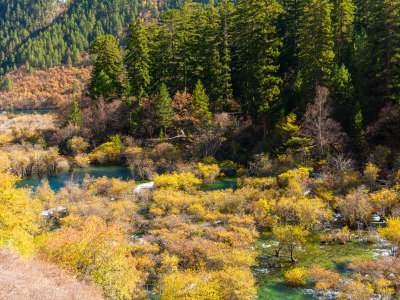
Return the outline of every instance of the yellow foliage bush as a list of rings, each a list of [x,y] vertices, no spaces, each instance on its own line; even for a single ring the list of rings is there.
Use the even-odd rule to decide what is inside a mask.
[[[165,276],[160,280],[158,290],[160,293],[160,298],[171,300],[175,299],[198,300],[208,299],[233,300],[249,300],[254,299],[256,292],[254,285],[254,280],[252,275],[250,269],[245,270],[228,268],[228,269],[216,272],[208,272],[204,270],[196,271],[191,270],[174,272]]]
[[[197,220],[214,220],[224,214],[228,213],[231,214],[240,213],[244,211],[245,205],[245,199],[242,195],[231,190],[224,190],[203,192],[199,192],[194,195],[192,194],[188,194],[182,191],[177,191],[170,189],[162,189],[154,192],[154,203],[150,211],[151,213],[156,215],[177,214],[187,214],[193,216]]]
[[[65,267],[74,273],[85,276],[89,276],[93,283],[99,286],[107,297],[119,299],[129,299],[135,296],[144,295],[143,285],[146,277],[146,274],[136,268],[137,262],[135,258],[130,254],[130,247],[127,243],[125,233],[121,226],[117,223],[113,223],[108,225],[101,219],[97,217],[90,217],[83,222],[82,226],[77,228],[65,227],[55,232],[48,234],[46,239],[41,246],[41,252],[47,259]]]
[[[275,188],[277,187],[277,183],[276,178],[268,177],[261,178],[251,177],[246,177],[242,178],[238,178],[238,186],[242,188],[245,187],[250,187],[261,191],[266,189]]]
[[[80,168],[83,168],[89,166],[91,160],[90,157],[86,154],[78,153],[74,158],[74,165]]]
[[[14,249],[21,253],[28,255],[33,253],[34,245],[33,243],[35,235],[39,233],[38,225],[40,216],[41,206],[39,202],[36,198],[31,198],[30,190],[26,189],[16,188],[15,185],[19,178],[19,177],[6,173],[0,173],[0,248],[5,247]]]
[[[214,182],[216,178],[219,174],[220,173],[220,169],[218,165],[216,164],[207,164],[199,163],[197,164],[197,168],[198,176],[203,180],[203,184],[210,184]]]
[[[382,238],[387,240],[392,246],[390,250],[391,251],[391,255],[398,257],[400,256],[400,229],[399,231],[400,225],[400,218],[389,218],[387,221],[387,225],[385,228],[381,228],[379,229],[379,233]]]
[[[189,192],[194,192],[201,185],[202,181],[201,179],[197,178],[194,174],[190,173],[179,173],[174,172],[173,174],[167,174],[159,175],[154,178],[155,183],[155,187],[162,189],[166,189],[179,190]]]
[[[395,190],[386,188],[382,188],[382,189],[374,193],[369,194],[370,201],[374,209],[380,214],[384,216],[386,216],[390,213],[391,209],[399,204],[399,196],[397,192]]]
[[[120,158],[121,152],[121,147],[112,142],[107,142],[102,144],[89,154],[89,156],[92,162],[96,162],[100,163],[111,162],[116,160]]]
[[[340,275],[335,271],[326,269],[318,265],[314,264],[313,264],[310,269],[308,273],[309,278],[310,278],[315,282],[315,286],[317,290],[319,290],[328,291],[333,289],[337,289],[340,283]]]
[[[352,239],[350,231],[348,227],[346,226],[345,225],[337,234],[337,239],[341,244],[345,244],[349,242],[351,242]]]
[[[255,203],[255,209],[254,213],[255,219],[259,227],[271,229],[278,221],[278,217],[275,215],[273,215],[274,209],[273,203],[272,203],[266,199],[261,199]]]
[[[380,171],[380,169],[370,162],[368,162],[365,167],[363,177],[367,185],[372,188],[376,185],[376,180]]]
[[[296,287],[303,286],[306,284],[306,277],[308,273],[308,271],[303,267],[297,267],[299,268],[294,268],[290,270],[285,273],[285,280],[287,285],[292,287]]]
[[[309,174],[313,169],[302,167],[297,169],[293,169],[279,175],[278,177],[280,184],[285,187],[285,193],[290,196],[300,196],[304,194],[309,178]]]

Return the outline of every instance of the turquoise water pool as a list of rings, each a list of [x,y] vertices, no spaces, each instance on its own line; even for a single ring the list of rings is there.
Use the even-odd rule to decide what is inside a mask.
[[[57,192],[60,188],[64,187],[67,181],[72,181],[75,183],[81,184],[85,176],[90,176],[96,178],[105,176],[109,178],[120,178],[124,180],[127,180],[131,178],[129,171],[127,168],[116,166],[106,166],[102,167],[96,166],[97,167],[92,167],[77,169],[72,172],[65,172],[59,173],[54,176],[48,178],[44,177],[33,176],[25,178],[16,184],[19,187],[24,187],[28,186],[34,189],[38,187],[44,180],[48,180],[50,187]]]
[[[22,179],[17,185],[19,187],[25,187],[27,186],[36,189],[43,181],[48,180],[50,187],[56,191],[65,186],[66,181],[72,181],[75,183],[81,184],[86,175],[96,178],[105,176],[109,178],[119,178],[123,180],[128,180],[132,178],[129,171],[126,167],[116,166],[94,166],[92,167],[77,169],[72,172],[65,172],[59,173],[51,177],[43,177],[33,176]],[[203,187],[202,190],[216,190],[232,188],[236,190],[237,182],[236,178],[219,178],[212,184]]]

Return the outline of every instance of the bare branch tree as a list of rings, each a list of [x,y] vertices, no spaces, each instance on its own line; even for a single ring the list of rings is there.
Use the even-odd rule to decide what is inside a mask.
[[[320,157],[324,156],[328,150],[343,146],[347,138],[346,134],[343,131],[341,125],[330,117],[331,111],[332,110],[328,103],[329,93],[328,88],[319,86],[317,88],[316,96],[313,103],[308,104],[303,120],[301,133],[314,141],[316,147],[314,147]]]

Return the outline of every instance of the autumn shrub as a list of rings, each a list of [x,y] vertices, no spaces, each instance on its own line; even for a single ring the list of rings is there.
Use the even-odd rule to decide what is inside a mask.
[[[277,187],[277,183],[276,178],[270,177],[256,178],[258,177],[244,177],[238,179],[238,187],[251,187],[261,191],[266,189],[275,188]]]
[[[39,145],[33,145],[28,144],[24,145],[15,145],[2,149],[2,154],[8,157],[9,168],[8,169],[10,172],[20,176],[29,176],[36,172],[40,176],[46,176],[44,175],[52,176],[59,172],[65,171],[69,169],[69,163],[67,159],[59,155],[57,147],[53,147],[46,149]]]
[[[309,179],[309,173],[313,170],[309,168],[302,167],[297,169],[293,169],[279,175],[278,178],[278,183],[285,189],[285,193],[289,196],[300,196],[304,194],[307,188]]]
[[[355,226],[357,221],[359,221],[364,224],[369,224],[372,212],[371,205],[369,201],[368,195],[364,187],[360,186],[358,189],[351,192],[344,198],[339,197],[336,202],[337,202],[337,206],[345,223],[350,226]]]
[[[313,264],[310,269],[308,273],[308,277],[315,282],[315,287],[317,290],[328,291],[337,289],[339,287],[341,278],[340,277],[340,276],[336,271],[327,269],[320,266],[316,264]]]
[[[275,206],[275,213],[283,222],[287,220],[292,220],[295,224],[299,224],[305,227],[309,230],[313,230],[315,225],[321,223],[331,220],[331,211],[328,207],[326,203],[319,198],[302,196],[303,197],[282,197],[276,201]]]
[[[364,283],[358,280],[356,281],[352,281],[347,285],[344,287],[341,296],[344,298],[357,300],[361,300],[370,299],[373,297],[374,293],[374,288],[372,284],[368,283],[369,282]]]
[[[195,268],[201,266],[206,267],[211,270],[221,270],[228,267],[241,268],[249,267],[254,264],[257,253],[252,248],[258,236],[254,222],[248,217],[242,217],[238,216],[230,218],[224,223],[219,221],[200,224],[191,222],[191,218],[183,215],[171,215],[155,218],[152,228],[149,232],[150,233],[149,240],[156,240],[160,248],[164,251],[168,251],[169,255],[176,256],[179,260],[179,267],[186,269]]]
[[[259,200],[255,203],[254,216],[255,219],[259,228],[270,229],[271,229],[276,225],[279,220],[277,216],[273,214],[274,210],[273,202],[269,201],[268,200],[263,198]]]
[[[387,221],[387,226],[379,229],[379,234],[383,239],[387,240],[390,244],[391,245],[389,250],[390,250],[391,255],[398,257],[399,257],[400,253],[400,218],[389,218]]]
[[[74,137],[68,140],[68,147],[71,152],[75,155],[87,149],[89,145],[82,137],[78,136],[74,136]]]
[[[240,193],[235,193],[231,190],[224,190],[204,192],[199,192],[195,194],[189,194],[179,191],[168,189],[163,189],[154,192],[154,204],[151,209],[150,212],[156,215],[175,214],[181,214],[183,213],[195,217],[196,220],[214,220],[224,214],[228,213],[232,214],[244,212],[245,206],[245,198]]]
[[[154,177],[155,186],[160,189],[167,189],[180,190],[189,192],[193,192],[201,185],[202,181],[201,179],[197,178],[194,174],[190,173],[181,173],[179,174],[175,172],[172,174],[165,174],[159,175]]]
[[[379,240],[379,235],[377,230],[371,229],[369,229],[367,234],[366,241],[371,244],[374,244],[378,242]]]
[[[376,167],[373,163],[369,162],[368,162],[364,170],[363,177],[365,182],[370,188],[374,188],[376,184],[376,182],[380,169]]]
[[[126,240],[125,232],[118,223],[107,224],[102,220],[96,217],[89,217],[79,228],[65,227],[57,231],[48,234],[40,249],[42,254],[48,259],[66,268],[75,274],[89,277],[95,285],[99,286],[103,291],[105,296],[112,298],[125,299],[144,294],[143,285],[146,275],[143,271],[137,269],[137,261],[129,252],[130,247]]]
[[[298,267],[290,270],[285,273],[285,281],[288,286],[295,287],[304,286],[306,283],[306,277],[308,273],[308,271],[303,267]]]
[[[153,226],[146,238],[149,241],[157,241],[158,246],[163,251],[161,255],[162,264],[157,274],[159,278],[157,285],[157,289],[162,299],[253,299],[255,292],[254,281],[250,266],[255,264],[256,252],[253,247],[258,235],[251,217],[235,215],[220,215],[220,220],[197,223],[194,223],[192,218],[182,213],[178,215],[167,215],[154,218]],[[205,212],[210,208],[202,206]],[[213,201],[209,200],[210,206]],[[206,199],[201,200],[206,203]]]
[[[240,166],[236,163],[230,160],[226,160],[222,161],[219,165],[222,169],[238,169],[239,167]]]
[[[351,234],[348,227],[346,226],[342,228],[336,235],[337,240],[342,244],[347,244],[345,243],[351,242],[352,239]]]
[[[219,174],[220,173],[220,169],[217,164],[207,165],[202,163],[198,163],[197,166],[197,171],[199,178],[201,178],[203,180],[203,184],[210,184],[214,182],[216,178]]]
[[[254,157],[254,161],[249,164],[249,170],[251,174],[256,176],[258,177],[267,176],[271,176],[273,172],[273,163],[269,156],[264,154],[259,154]]]
[[[89,155],[88,155],[84,153],[79,153],[74,156],[72,161],[72,165],[79,168],[84,168],[89,166],[91,160]]]
[[[117,161],[121,159],[122,151],[122,144],[118,136],[118,135],[112,137],[110,142],[108,142],[104,143],[99,146],[92,152],[89,155],[92,162],[102,163],[111,162]]]
[[[228,269],[223,271],[213,272],[208,272],[203,270],[199,271],[193,271],[191,270],[175,272],[165,276],[160,280],[158,289],[160,292],[160,299],[180,299],[193,300],[209,299],[232,300],[247,300],[254,299],[256,292],[254,285],[254,280],[250,270],[234,269]]]
[[[31,199],[31,193],[29,189],[16,188],[15,185],[19,178],[19,177],[3,172],[0,173],[0,248],[7,247],[24,254],[29,255],[33,253],[34,245],[34,236],[39,233],[39,222],[41,207],[40,202],[35,198]]]
[[[132,176],[137,176],[141,179],[151,179],[155,171],[155,164],[153,160],[149,158],[145,150],[139,147],[133,146],[124,148],[124,155],[126,159],[128,166]]]
[[[81,186],[70,182],[60,189],[55,195],[50,208],[56,209],[59,207],[65,207],[68,214],[59,216],[55,215],[57,218],[57,222],[64,226],[80,226],[84,218],[90,216],[96,216],[108,223],[116,221],[123,223],[127,230],[131,229],[135,221],[137,210],[138,212],[137,198],[134,191],[135,187],[134,181],[124,181],[119,179],[103,177],[97,179],[86,177],[83,181]]]
[[[369,194],[370,203],[377,213],[384,217],[389,215],[394,207],[399,205],[399,196],[397,192],[393,189],[383,188],[378,191],[374,193]]]
[[[177,163],[179,158],[178,152],[172,144],[168,143],[162,143],[157,145],[156,145],[154,149],[149,153],[150,157],[155,163],[155,167],[158,173],[172,172],[176,170]]]
[[[335,234],[328,232],[327,233],[323,233],[319,236],[320,240],[320,242],[324,244],[328,244],[333,242],[337,239],[336,238]]]
[[[214,156],[207,156],[205,157],[200,161],[204,164],[209,165],[218,164],[218,162]]]
[[[55,208],[57,204],[56,199],[56,195],[54,191],[51,188],[49,184],[48,180],[46,180],[39,186],[37,188],[35,192],[34,197],[41,203],[41,207],[44,209],[48,209]]]
[[[377,259],[359,260],[351,263],[349,266],[356,275],[356,279],[368,284],[375,289],[375,294],[381,295],[382,299],[391,299],[390,296],[399,292],[400,286],[400,276],[392,276],[400,273],[400,263],[397,257],[389,256],[383,256]]]
[[[392,295],[394,294],[395,290],[392,286],[393,285],[392,281],[389,280],[384,278],[380,278],[374,281],[374,288],[376,293],[381,296],[381,299],[392,299]]]
[[[203,299],[221,299],[218,292],[218,283],[210,278],[209,274],[206,272],[183,271],[181,272],[175,272],[165,275],[158,283],[158,290],[160,295],[160,299],[170,300],[175,299],[189,300],[194,299],[198,300]]]

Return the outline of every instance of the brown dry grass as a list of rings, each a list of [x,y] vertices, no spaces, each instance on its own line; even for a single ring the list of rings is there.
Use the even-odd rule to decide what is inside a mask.
[[[35,300],[71,299],[103,299],[100,293],[88,284],[70,276],[56,266],[37,260],[26,260],[4,251],[0,251],[0,299],[10,299],[15,300],[24,299]]]

